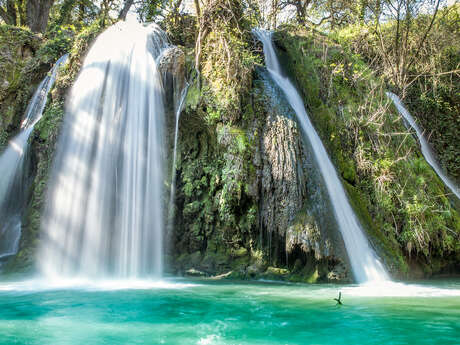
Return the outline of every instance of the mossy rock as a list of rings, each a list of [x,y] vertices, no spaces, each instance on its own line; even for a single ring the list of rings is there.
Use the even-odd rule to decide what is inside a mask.
[[[410,256],[415,255],[421,263],[436,260],[450,260],[459,249],[460,228],[458,224],[458,209],[444,198],[445,191],[442,184],[421,156],[416,142],[409,136],[395,133],[405,133],[405,128],[397,111],[389,103],[385,95],[386,88],[384,83],[373,75],[360,57],[350,54],[326,36],[300,28],[287,27],[282,31],[275,33],[275,42],[280,48],[278,52],[288,73],[297,85],[304,98],[311,119],[343,181],[350,200],[374,247],[383,258],[387,267],[397,276],[410,276],[407,262]],[[423,240],[417,240],[414,228],[416,223],[418,234],[423,234]],[[430,265],[431,269],[440,270],[442,265]],[[377,113],[385,114],[376,118]]]

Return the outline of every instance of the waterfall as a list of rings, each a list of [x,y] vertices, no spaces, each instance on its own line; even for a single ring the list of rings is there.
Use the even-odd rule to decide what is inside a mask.
[[[422,153],[426,160],[431,166],[447,187],[455,194],[458,199],[460,199],[460,190],[458,186],[444,173],[442,169],[438,163],[432,150],[428,142],[423,135],[423,131],[418,125],[407,109],[405,108],[400,99],[396,94],[390,92],[386,92],[387,96],[392,100],[399,112],[407,122],[415,131],[420,143]]]
[[[68,55],[66,54],[57,61],[50,72],[41,82],[37,88],[28,106],[23,120],[21,124],[21,132],[9,142],[9,144],[0,156],[0,260],[16,254],[19,246],[19,241],[21,234],[21,219],[27,196],[27,161],[26,157],[29,150],[29,139],[34,127],[41,118],[46,104],[48,94],[55,81],[59,67],[66,62]]]
[[[350,261],[353,273],[358,283],[376,281],[384,281],[388,279],[386,271],[368,242],[347,197],[345,190],[321,140],[314,128],[308,116],[301,97],[292,83],[287,78],[283,76],[281,70],[272,42],[272,32],[259,30],[254,32],[263,44],[266,66],[272,78],[284,92],[288,101],[294,110],[301,127],[312,147],[315,159],[317,163],[324,181],[334,210],[334,214],[338,224]]]
[[[173,159],[171,169],[171,175],[170,192],[168,210],[168,231],[172,231],[174,214],[174,199],[176,188],[176,170],[177,150],[179,123],[180,115],[183,109],[185,102],[189,85],[186,84],[180,93],[179,101],[175,110],[175,132],[174,136]]]
[[[42,237],[38,260],[40,269],[45,275],[59,277],[75,275],[95,277],[116,277],[135,278],[141,276],[160,276],[162,271],[163,211],[164,141],[164,90],[156,59],[169,44],[165,33],[155,24],[145,26],[132,22],[119,22],[99,35],[86,57],[80,73],[69,95],[63,127],[56,152],[42,224]]]

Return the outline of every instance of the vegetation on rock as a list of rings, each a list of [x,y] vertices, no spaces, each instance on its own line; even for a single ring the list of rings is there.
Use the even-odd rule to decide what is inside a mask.
[[[401,118],[385,95],[386,87],[358,56],[346,53],[342,48],[322,35],[295,28],[287,28],[276,35],[276,42],[285,58],[286,65],[302,92],[314,123],[342,177],[356,211],[376,244],[380,246],[382,255],[387,255],[387,265],[409,273],[405,258],[401,256],[403,252],[408,259],[412,256],[421,261],[427,271],[431,271],[432,258],[444,257],[446,266],[455,265],[455,255],[459,249],[458,235],[460,228],[458,212],[448,196],[449,192],[421,155],[416,141],[405,128]]]
[[[0,2],[0,149],[16,134],[32,92],[56,60],[66,52],[70,53],[69,62],[58,78],[42,119],[32,135],[32,162],[30,174],[34,180],[24,221],[20,251],[7,267],[9,271],[30,270],[40,236],[40,215],[46,196],[46,185],[64,111],[65,97],[80,69],[84,55],[98,34],[107,26],[134,13],[143,21],[156,20],[185,53],[186,75],[190,83],[184,111],[180,118],[174,229],[167,237],[167,261],[171,272],[199,276],[210,275],[222,278],[262,278],[309,282],[351,280],[347,257],[333,221],[326,220],[329,209],[307,145],[303,142],[291,109],[264,70],[260,45],[251,33],[256,25],[275,28],[275,41],[283,66],[302,94],[310,116],[343,182],[354,209],[368,233],[370,240],[395,277],[415,277],[457,272],[460,261],[460,202],[453,198],[421,154],[417,143],[384,92],[391,89],[402,96],[410,111],[421,123],[447,172],[460,181],[459,36],[459,5],[445,6],[439,0],[430,6],[427,1],[412,0],[382,1],[272,1],[234,0],[195,0],[193,8],[185,11],[181,0],[165,1],[89,1],[9,0]],[[35,21],[30,17],[36,4],[43,4]],[[312,209],[319,204],[324,214]]]

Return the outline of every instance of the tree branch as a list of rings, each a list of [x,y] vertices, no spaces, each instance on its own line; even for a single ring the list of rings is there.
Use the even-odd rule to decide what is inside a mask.
[[[125,0],[124,6],[123,7],[119,14],[118,18],[121,20],[125,20],[128,12],[132,5],[134,1],[135,0]]]
[[[429,26],[425,32],[425,33],[421,41],[420,42],[418,47],[406,70],[408,71],[412,65],[416,60],[424,43],[428,36],[428,35],[432,28],[436,18],[438,11],[440,3],[440,0],[437,0],[435,11],[433,15],[432,19]]]

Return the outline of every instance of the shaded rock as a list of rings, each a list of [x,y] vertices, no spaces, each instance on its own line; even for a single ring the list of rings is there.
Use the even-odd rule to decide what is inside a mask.
[[[185,69],[185,55],[182,50],[175,46],[171,46],[162,53],[158,58],[158,67],[162,75],[164,89],[167,90],[165,97],[165,105],[169,111],[175,112],[179,105],[177,103],[180,98],[180,94],[185,86],[186,82]]]
[[[287,102],[283,93],[263,70],[259,70],[261,94],[261,101],[266,113],[266,117],[261,136],[257,162],[259,167],[260,199],[260,224],[265,243],[275,264],[288,265],[293,262],[297,265],[296,270],[300,271],[302,265],[310,265],[308,272],[314,272],[315,264],[322,267],[314,280],[325,278],[327,267],[342,263],[345,267],[349,267],[347,254],[337,226],[322,177],[319,173],[310,144],[304,140],[296,121],[295,114]],[[318,263],[307,262],[312,260]]]
[[[213,276],[208,279],[212,280],[217,280],[228,279],[232,277],[233,271],[230,271],[219,275]]]

